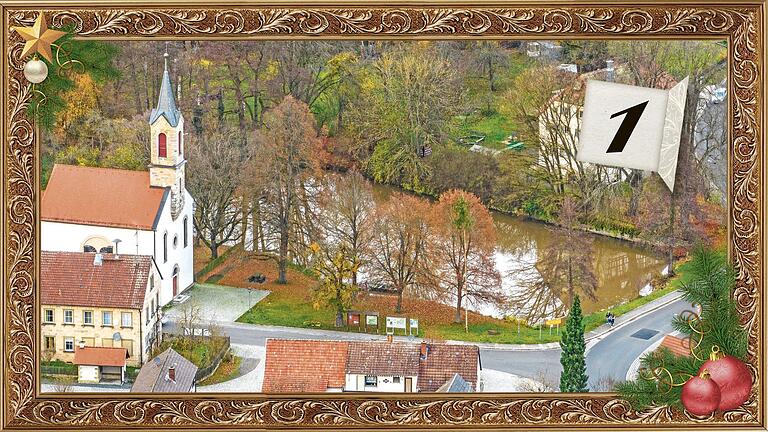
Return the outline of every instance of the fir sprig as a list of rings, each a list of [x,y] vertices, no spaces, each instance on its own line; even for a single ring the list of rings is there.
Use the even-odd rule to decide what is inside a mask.
[[[53,49],[54,58],[52,63],[41,57],[48,67],[48,76],[42,83],[35,85],[38,92],[34,92],[30,104],[30,113],[34,113],[35,119],[44,130],[50,130],[56,122],[56,114],[66,108],[66,102],[63,97],[64,93],[73,88],[73,74],[80,73],[88,73],[97,84],[119,77],[119,71],[112,62],[119,52],[118,46],[100,41],[75,39],[74,25],[69,25],[58,29],[67,33],[55,42]],[[69,60],[76,60],[63,68],[56,61],[57,50],[62,64]]]
[[[696,356],[676,356],[664,347],[655,353],[648,353],[641,358],[641,367],[651,371],[661,364],[670,374],[663,374],[663,380],[640,377],[636,380],[621,383],[616,386],[616,391],[637,410],[642,410],[651,406],[679,406],[680,402],[681,385],[689,377],[697,374],[700,367],[706,361],[713,346],[717,346],[725,353],[741,359],[746,355],[748,340],[746,331],[740,324],[735,301],[732,296],[737,274],[729,263],[725,253],[698,247],[693,251],[692,260],[685,266],[686,282],[681,284],[684,300],[701,306],[700,321],[695,328],[704,331],[703,338],[696,333],[684,316],[678,316],[673,319],[674,328],[687,336],[692,336],[694,346],[701,339]],[[673,377],[674,383],[665,382],[669,376]]]

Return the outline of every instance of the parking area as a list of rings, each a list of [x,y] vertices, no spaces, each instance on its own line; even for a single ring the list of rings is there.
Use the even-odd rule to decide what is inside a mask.
[[[166,311],[164,321],[173,321],[183,315],[185,309],[194,308],[198,310],[198,318],[203,321],[224,322],[233,322],[250,308],[268,295],[270,291],[247,288],[242,288],[208,284],[197,284],[182,293],[188,297],[182,302],[173,302],[171,307]]]

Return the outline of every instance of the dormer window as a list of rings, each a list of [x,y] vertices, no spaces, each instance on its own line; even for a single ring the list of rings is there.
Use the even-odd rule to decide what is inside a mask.
[[[164,158],[167,157],[167,138],[165,134],[164,133],[160,133],[158,137],[158,157]]]

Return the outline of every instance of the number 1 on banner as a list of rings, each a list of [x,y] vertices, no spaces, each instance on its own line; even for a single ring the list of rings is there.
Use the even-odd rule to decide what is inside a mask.
[[[618,116],[626,114],[615,135],[611,143],[608,148],[606,153],[617,153],[622,152],[628,142],[631,135],[637,125],[639,120],[649,101],[646,101],[639,104],[615,113],[610,116],[610,118],[614,118]]]

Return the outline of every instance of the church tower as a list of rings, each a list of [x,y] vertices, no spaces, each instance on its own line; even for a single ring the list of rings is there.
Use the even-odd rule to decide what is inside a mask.
[[[149,166],[150,176],[150,186],[155,187],[169,187],[171,191],[171,212],[174,219],[180,214],[184,206],[185,176],[184,137],[184,120],[181,112],[177,109],[174,96],[168,68],[168,55],[167,50],[164,56],[164,71],[157,106],[151,112],[149,120],[151,135],[151,162]]]

